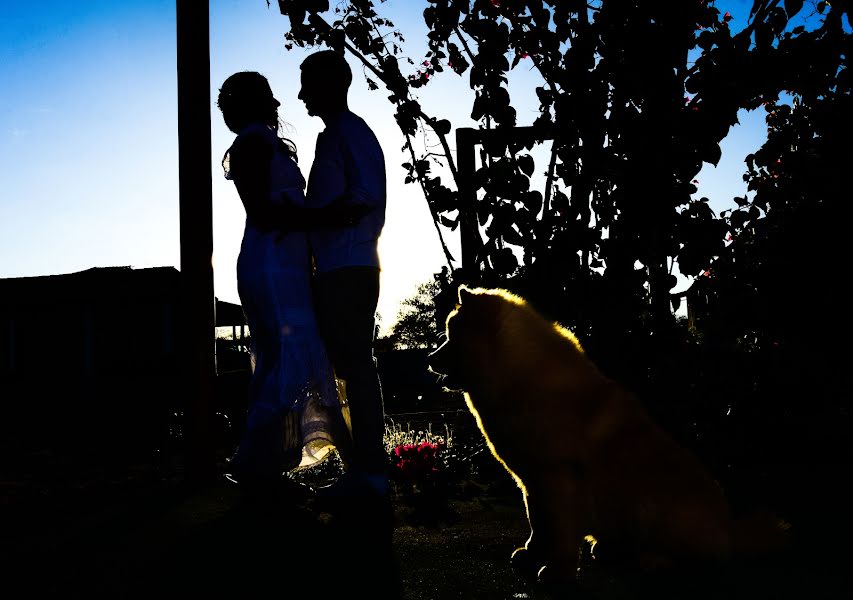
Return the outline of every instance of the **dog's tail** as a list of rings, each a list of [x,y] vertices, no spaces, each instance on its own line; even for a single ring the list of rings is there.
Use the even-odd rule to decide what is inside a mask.
[[[753,559],[767,558],[785,553],[791,549],[792,543],[791,524],[775,515],[768,512],[758,512],[735,519],[732,534],[732,550],[734,555],[740,558]]]

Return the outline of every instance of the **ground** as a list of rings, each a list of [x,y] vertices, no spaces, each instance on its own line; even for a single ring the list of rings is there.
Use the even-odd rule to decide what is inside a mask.
[[[312,507],[247,502],[240,492],[220,478],[208,485],[188,485],[180,471],[145,464],[130,468],[94,468],[87,474],[73,473],[67,464],[58,464],[49,478],[8,477],[0,483],[0,505],[2,590],[5,598],[42,597],[148,597],[165,593],[201,597],[246,597],[272,594],[286,598],[321,597],[393,598],[397,600],[490,599],[552,600],[568,596],[550,592],[518,576],[509,565],[509,554],[528,534],[520,493],[499,470],[484,472],[465,491],[416,511],[407,496],[393,496],[393,513],[372,514],[370,506],[355,508],[348,514],[335,516]],[[837,539],[837,545],[802,543],[788,559],[761,565],[738,566],[724,573],[683,573],[651,578],[603,571],[587,559],[580,585],[569,597],[626,600],[648,597],[682,599],[808,599],[853,597],[853,575],[850,571],[846,539]]]
[[[370,597],[397,597],[403,599],[524,597],[525,584],[508,567],[509,552],[525,534],[525,519],[519,498],[453,500],[445,515],[452,522],[417,527],[403,502],[395,503],[388,557],[383,543],[366,510],[348,520],[301,506],[270,507],[265,503],[247,501],[239,490],[221,479],[208,486],[190,486],[176,477],[166,479],[142,466],[113,480],[100,471],[87,480],[56,482],[3,482],[2,526],[3,536],[0,549],[3,589],[17,592],[5,597],[141,597],[168,591],[227,597],[278,589],[282,593],[296,589],[327,595],[354,587],[359,576]],[[347,561],[360,565],[348,570]]]

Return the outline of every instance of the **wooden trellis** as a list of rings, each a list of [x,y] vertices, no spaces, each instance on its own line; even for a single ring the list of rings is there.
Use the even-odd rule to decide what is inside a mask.
[[[456,130],[458,182],[461,253],[461,262],[465,281],[474,284],[479,282],[479,256],[483,243],[480,235],[476,210],[477,192],[474,183],[474,177],[476,165],[476,146],[484,143],[499,142],[524,145],[553,138],[543,134],[541,129],[527,126],[502,129],[488,129],[460,128]]]

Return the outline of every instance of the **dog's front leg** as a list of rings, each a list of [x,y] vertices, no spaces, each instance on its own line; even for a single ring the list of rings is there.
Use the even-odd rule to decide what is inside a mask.
[[[582,480],[561,470],[543,474],[530,482],[527,487],[526,502],[531,533],[525,548],[529,561],[540,564],[539,579],[552,584],[572,583],[576,580],[583,540],[590,530],[590,501]]]
[[[511,556],[511,565],[526,577],[535,579],[541,569],[545,566],[547,547],[552,543],[547,540],[547,529],[543,524],[538,522],[538,516],[542,514],[542,510],[536,508],[530,497],[529,489],[525,487],[523,491],[523,497],[530,530],[530,534],[524,546],[516,549]],[[534,531],[536,533],[534,542]],[[536,519],[536,525],[533,524]]]

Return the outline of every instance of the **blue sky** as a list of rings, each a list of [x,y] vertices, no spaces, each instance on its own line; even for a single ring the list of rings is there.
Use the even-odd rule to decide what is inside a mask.
[[[150,0],[63,2],[49,1],[6,3],[0,17],[0,62],[4,67],[0,110],[0,278],[73,272],[96,266],[179,266],[179,235],[174,1]],[[282,106],[282,117],[292,126],[288,134],[297,143],[302,169],[307,175],[321,121],[308,117],[298,97],[299,64],[307,51],[284,49],[283,34],[289,22],[263,0],[211,0],[211,82],[215,292],[222,300],[237,301],[235,268],[245,214],[231,183],[223,179],[219,160],[233,139],[214,104],[217,88],[228,75],[238,70],[256,70],[267,75]],[[379,247],[384,271],[379,309],[386,327],[393,321],[398,304],[445,262],[420,189],[404,183],[402,140],[384,91],[368,92],[358,65],[353,61],[355,76],[350,106],[373,126],[385,150],[389,182],[388,219]],[[741,114],[741,125],[734,128],[723,144],[723,157],[717,168],[707,165],[699,176],[701,194],[709,197],[716,211],[731,207],[731,197],[744,194],[743,157],[758,147],[765,137],[763,110]],[[448,72],[419,94],[427,111],[458,126],[472,126],[469,116],[472,96],[466,78]],[[405,34],[407,54],[416,61],[424,57],[426,30],[421,17],[425,1],[389,0],[378,9]],[[535,75],[521,67],[514,72],[510,87],[521,125],[536,118]],[[732,0],[715,4],[733,15],[732,29],[744,26],[752,0]],[[458,256],[458,232],[446,234],[452,251]]]

